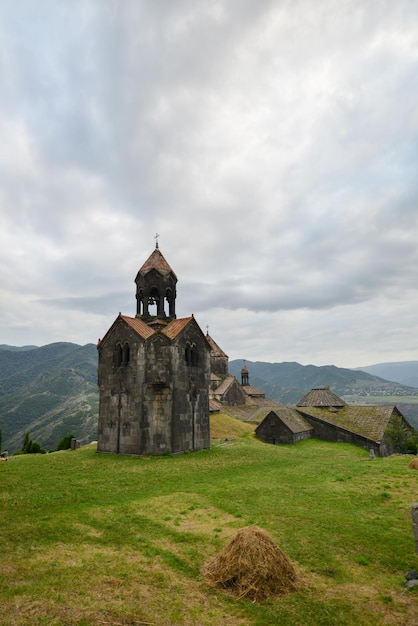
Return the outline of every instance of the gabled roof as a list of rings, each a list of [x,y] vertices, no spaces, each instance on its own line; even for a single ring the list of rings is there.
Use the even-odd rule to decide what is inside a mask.
[[[346,406],[340,408],[330,407],[305,407],[298,409],[302,415],[311,416],[324,422],[358,435],[362,436],[374,442],[382,442],[385,431],[391,418],[394,413],[399,414],[399,412],[394,405],[368,405]]]
[[[254,397],[265,397],[265,392],[254,387],[250,385],[242,385],[242,389],[243,389],[247,396]]]
[[[222,405],[221,403],[215,400],[210,398],[209,401],[209,412],[212,413],[218,413],[221,411]]]
[[[211,352],[211,356],[228,358],[228,357],[225,353],[216,343],[210,336],[208,333],[205,338],[209,345]]]
[[[115,326],[120,319],[125,323],[140,337],[145,340],[152,336],[155,332],[151,327],[144,323],[141,319],[125,316],[119,313],[119,315],[106,332],[103,338],[99,339],[97,346],[98,350],[102,344],[108,337]]]
[[[235,377],[230,375],[230,376],[226,377],[218,387],[214,391],[214,392],[217,396],[225,394],[226,392],[234,383],[240,385]]]
[[[271,414],[284,423],[289,429],[294,434],[313,430],[313,428],[296,410],[280,404],[278,407],[271,408],[265,408],[258,410],[252,421],[261,420],[260,423],[255,430],[257,431],[260,427],[263,421]]]
[[[135,317],[135,318],[130,317],[119,314],[119,318],[123,320],[129,326],[143,339],[147,339],[156,333],[153,329],[140,319]]]
[[[327,388],[314,388],[309,392],[297,403],[296,407],[341,407],[346,406],[345,401],[340,398],[333,393]]]
[[[169,338],[174,339],[185,329],[187,325],[191,323],[192,320],[194,320],[193,316],[190,317],[177,319],[172,320],[165,328],[163,328],[161,332]]]
[[[164,275],[173,274],[176,279],[177,279],[175,274],[160,251],[159,248],[155,248],[152,253],[139,270],[138,274],[146,275],[150,271],[154,269]]]
[[[195,322],[203,337],[204,336],[193,316],[185,318],[176,319],[169,322],[166,326],[159,330],[155,330],[151,325],[147,324],[139,318],[135,317],[125,316],[120,313],[103,338],[99,342],[98,347],[101,344],[115,324],[119,319],[126,323],[136,334],[144,340],[146,340],[160,332],[165,335],[168,339],[173,340],[177,338],[181,333],[190,323]]]

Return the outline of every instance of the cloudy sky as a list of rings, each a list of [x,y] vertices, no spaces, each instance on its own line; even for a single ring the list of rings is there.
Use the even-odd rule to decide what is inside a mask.
[[[418,358],[418,4],[413,0],[79,0],[1,0],[0,11],[0,343],[44,345],[56,341],[97,342],[120,312],[135,315],[135,274],[155,247],[154,233],[159,232],[159,248],[178,276],[177,316],[194,315],[231,358],[350,367]]]

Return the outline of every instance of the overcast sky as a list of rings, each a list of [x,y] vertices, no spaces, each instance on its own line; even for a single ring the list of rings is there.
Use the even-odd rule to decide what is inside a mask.
[[[43,0],[1,0],[0,11],[0,343],[43,345],[57,341],[96,343],[120,312],[130,316],[136,313],[134,277],[154,248],[157,231],[160,249],[178,277],[177,317],[194,316],[231,358],[348,367],[391,361],[418,360],[418,2],[411,0]]]

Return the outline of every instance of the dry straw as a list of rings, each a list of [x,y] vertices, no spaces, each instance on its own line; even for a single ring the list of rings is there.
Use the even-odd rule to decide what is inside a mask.
[[[295,570],[290,560],[274,542],[268,533],[256,526],[241,528],[228,545],[220,552],[203,565],[201,572],[208,582],[226,589],[233,595],[239,598],[247,598],[254,601],[260,601],[272,596],[284,594],[297,589],[297,578]]]
[[[408,465],[408,468],[413,469],[417,469],[418,471],[418,458],[413,458]]]

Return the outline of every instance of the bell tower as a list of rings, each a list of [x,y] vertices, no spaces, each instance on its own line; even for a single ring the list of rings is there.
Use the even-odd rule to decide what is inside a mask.
[[[136,317],[142,319],[144,322],[149,323],[155,320],[164,321],[168,322],[176,318],[175,307],[177,277],[159,250],[157,234],[155,249],[139,270],[135,279],[136,287],[136,294],[137,306]]]

